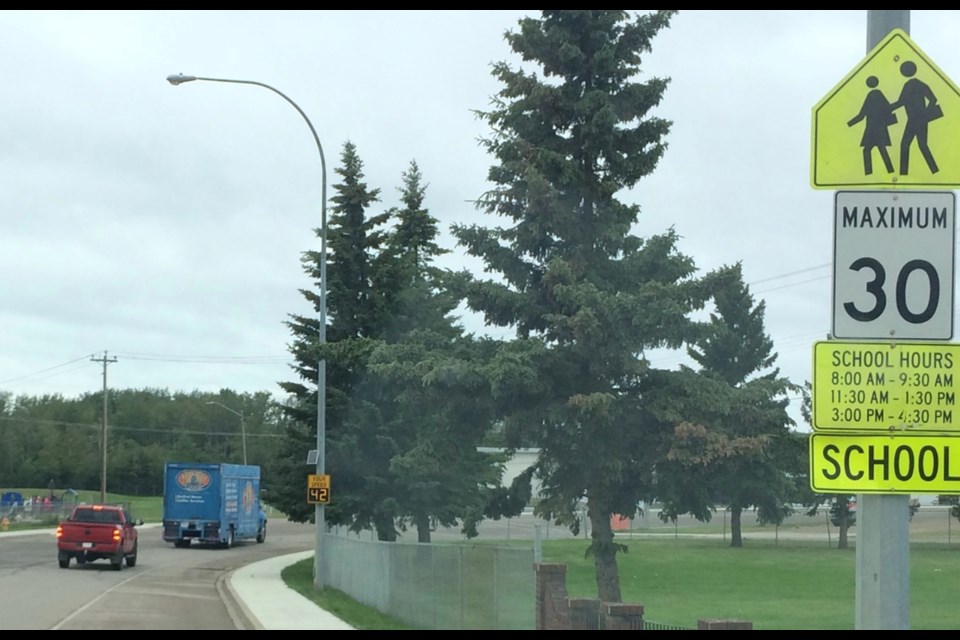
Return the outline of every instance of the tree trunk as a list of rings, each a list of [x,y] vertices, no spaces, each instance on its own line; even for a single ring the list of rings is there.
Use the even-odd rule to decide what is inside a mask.
[[[617,603],[622,602],[616,558],[616,548],[613,542],[614,535],[611,525],[611,514],[608,510],[600,509],[595,510],[591,501],[588,505],[588,513],[592,527],[591,537],[594,554],[596,580],[598,589],[598,596],[602,602]]]
[[[742,536],[742,522],[741,518],[742,514],[742,507],[737,504],[730,504],[731,524],[731,547],[743,547]]]
[[[839,520],[838,549],[848,549],[848,532],[850,523],[848,508],[845,504],[844,508],[841,512],[840,518]]]
[[[397,538],[396,529],[394,526],[393,519],[385,517],[377,517],[374,522],[374,526],[377,534],[378,541],[395,542]]]
[[[430,521],[428,516],[423,513],[418,513],[415,519],[418,535],[418,542],[423,543],[429,543],[431,540]]]

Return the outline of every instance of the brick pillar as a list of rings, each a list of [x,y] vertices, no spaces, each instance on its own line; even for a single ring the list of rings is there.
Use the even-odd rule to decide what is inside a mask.
[[[569,598],[568,602],[570,625],[569,629],[578,630],[596,630],[601,628],[600,623],[600,611],[601,603],[599,599],[591,598]]]
[[[605,629],[610,630],[643,630],[643,621],[644,607],[638,604],[616,603],[603,603],[603,610]]]
[[[698,621],[698,630],[753,630],[752,622],[748,621],[731,619],[703,619]]]
[[[567,565],[558,563],[536,563],[535,567],[536,577],[536,630],[562,630],[570,628],[570,621],[565,580]]]

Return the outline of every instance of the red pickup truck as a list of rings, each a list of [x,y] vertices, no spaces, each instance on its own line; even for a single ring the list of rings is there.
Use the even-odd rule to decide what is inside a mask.
[[[134,567],[137,561],[138,545],[138,533],[135,527],[142,524],[142,520],[134,520],[124,506],[93,504],[76,506],[69,517],[60,523],[56,530],[59,567],[65,569],[69,567],[71,559],[76,559],[78,565],[99,559],[109,559],[114,570],[121,570],[124,561],[128,567]]]

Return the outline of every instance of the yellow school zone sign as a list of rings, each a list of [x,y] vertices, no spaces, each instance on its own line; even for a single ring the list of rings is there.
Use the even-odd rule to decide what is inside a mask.
[[[810,436],[810,484],[815,493],[923,493],[960,494],[960,438],[942,435],[898,435],[815,433]]]
[[[960,186],[960,146],[956,142],[960,136],[960,90],[920,49],[903,30],[894,29],[812,109],[812,131],[811,184],[815,189],[860,188],[930,189]]]
[[[907,431],[932,432],[960,435],[960,343],[917,343],[822,341],[814,344],[814,380],[812,386],[812,425],[815,431],[881,431],[895,434]]]

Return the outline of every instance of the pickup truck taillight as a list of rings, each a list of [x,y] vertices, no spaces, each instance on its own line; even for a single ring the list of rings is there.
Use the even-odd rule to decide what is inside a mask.
[[[63,529],[62,525],[58,525],[56,529],[56,536],[57,538],[61,538],[63,534]]]
[[[121,527],[115,527],[112,537],[114,542],[118,542],[121,540],[123,532]]]

